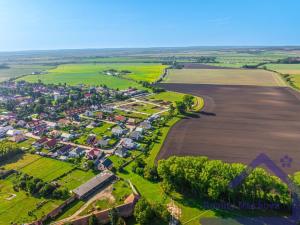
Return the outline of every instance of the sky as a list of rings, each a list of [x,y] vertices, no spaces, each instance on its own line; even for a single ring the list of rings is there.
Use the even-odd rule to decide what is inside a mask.
[[[300,18],[299,14],[300,0],[212,0],[206,1],[202,0],[0,0],[0,51],[35,50],[62,49],[106,48],[157,47],[206,46],[251,46],[300,45]]]

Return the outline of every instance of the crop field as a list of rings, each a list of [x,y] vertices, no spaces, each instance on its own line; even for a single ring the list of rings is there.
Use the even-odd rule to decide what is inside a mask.
[[[182,69],[180,70],[170,70],[164,82],[167,83],[174,83],[197,84],[207,84],[230,85],[245,85],[268,86],[285,86],[284,81],[276,74],[272,72],[261,70],[256,70],[234,69]]]
[[[28,75],[34,72],[41,72],[51,68],[53,68],[49,66],[37,65],[9,65],[8,68],[0,69],[0,81],[2,81],[15,77],[23,75]]]
[[[49,212],[62,203],[62,200],[57,200],[38,198],[26,194],[26,192],[22,191],[14,192],[13,185],[14,176],[12,175],[4,180],[0,180],[0,225],[5,225],[13,223],[16,224],[22,224],[26,222],[33,221],[41,217]],[[27,214],[31,211],[32,215]],[[37,205],[40,207],[37,210]]]
[[[30,82],[36,82],[40,79],[43,83],[66,83],[70,85],[86,84],[89,85],[105,85],[111,88],[118,89],[125,89],[129,87],[140,87],[142,86],[133,81],[129,80],[130,79],[138,81],[142,80],[152,82],[158,79],[163,72],[164,66],[159,64],[127,63],[105,63],[101,64],[71,64],[61,65],[54,69],[49,70],[47,74],[39,75],[30,75],[20,78],[23,80]],[[119,71],[126,70],[131,72],[126,75],[122,75],[121,77],[110,75],[105,74],[105,71],[113,69]]]
[[[271,87],[224,85],[170,84],[161,85],[169,90],[192,94],[198,96],[204,96],[205,105],[200,113],[198,118],[190,118],[181,120],[172,127],[159,154],[158,159],[167,158],[172,155],[200,155],[207,156],[212,159],[219,159],[228,162],[239,162],[247,164],[256,157],[259,153],[265,153],[280,166],[280,160],[284,155],[288,155],[295,161],[299,161],[300,157],[298,149],[300,149],[300,116],[298,112],[300,111],[299,93],[287,87]],[[290,168],[285,168],[285,171],[291,174],[300,170],[300,164],[295,164]]]

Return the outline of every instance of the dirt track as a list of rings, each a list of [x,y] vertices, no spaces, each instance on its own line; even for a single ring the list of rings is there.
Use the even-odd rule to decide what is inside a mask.
[[[171,84],[160,84],[166,89],[205,97],[205,106],[198,118],[191,118],[185,119],[176,124],[171,130],[157,159],[166,158],[172,155],[200,155],[207,156],[212,159],[220,159],[230,162],[239,162],[248,163],[260,153],[266,153],[280,166],[280,159],[286,154],[293,158],[292,167],[283,169],[289,173],[296,171],[300,171],[300,94],[286,87],[269,87],[217,85]]]

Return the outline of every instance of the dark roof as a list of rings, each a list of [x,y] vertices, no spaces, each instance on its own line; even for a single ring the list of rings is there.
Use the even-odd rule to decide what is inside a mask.
[[[101,163],[104,167],[106,167],[107,168],[111,166],[113,164],[111,160],[107,158]]]
[[[80,197],[81,197],[87,194],[94,189],[98,187],[108,181],[114,178],[115,177],[113,173],[106,171],[108,172],[103,172],[97,175],[88,181],[77,188],[73,190],[74,193]]]

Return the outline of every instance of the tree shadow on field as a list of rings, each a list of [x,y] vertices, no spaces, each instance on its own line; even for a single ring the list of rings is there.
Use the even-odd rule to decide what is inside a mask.
[[[0,162],[0,167],[3,167],[4,165],[4,169],[6,164],[10,164],[15,163],[22,159],[23,159],[25,154],[24,153],[20,153],[16,155],[15,155],[12,157],[8,159],[2,160]]]
[[[201,115],[210,116],[216,116],[216,113],[210,112],[201,111],[200,113]]]

